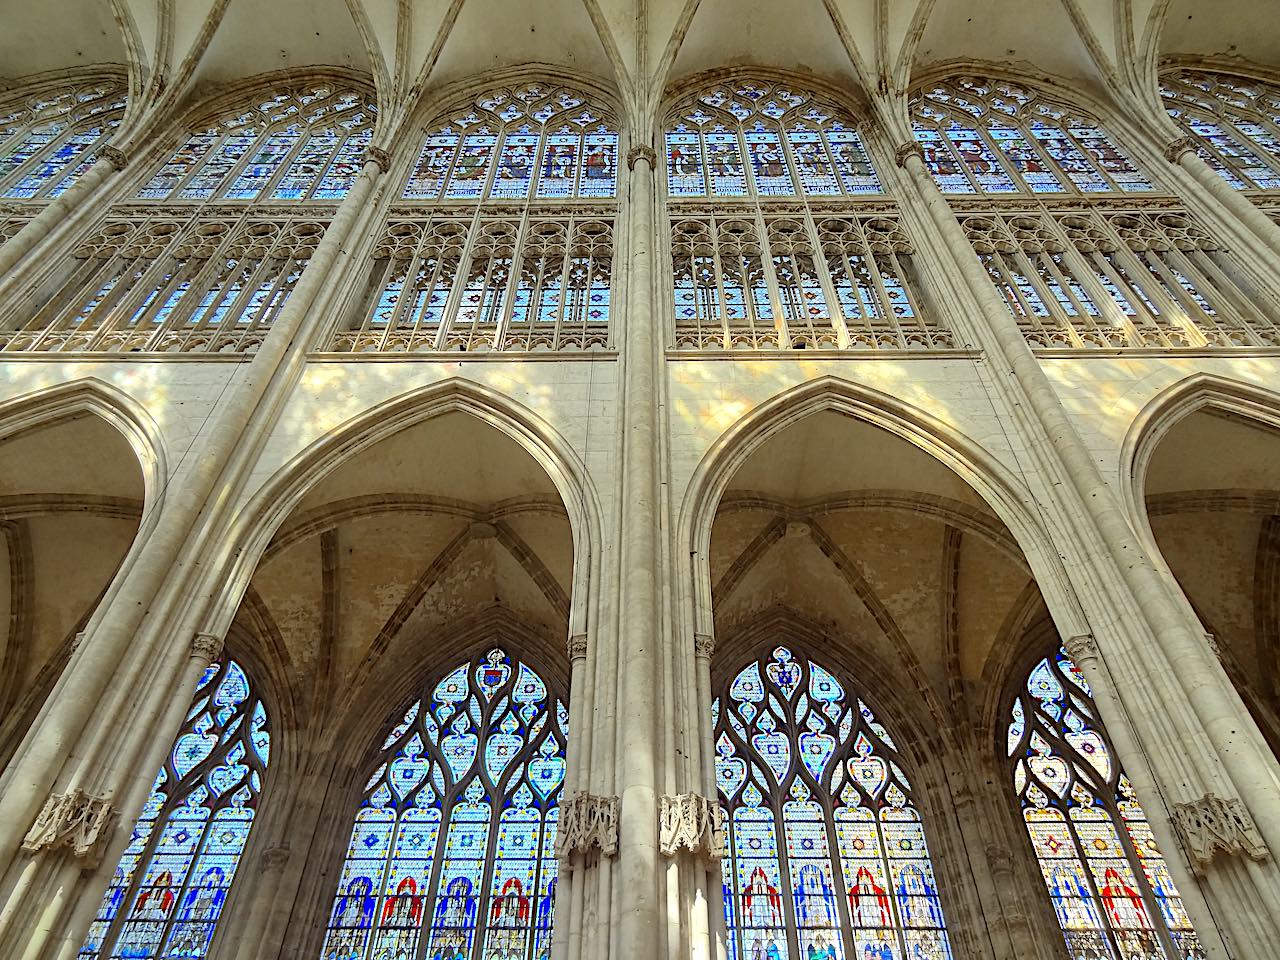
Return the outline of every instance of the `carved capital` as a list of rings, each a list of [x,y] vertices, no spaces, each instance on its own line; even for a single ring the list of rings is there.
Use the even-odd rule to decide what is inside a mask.
[[[583,633],[570,636],[567,643],[567,649],[570,660],[586,659],[588,648],[587,634]]]
[[[108,796],[92,796],[78,788],[65,793],[54,794],[49,797],[23,841],[23,850],[33,853],[64,847],[70,848],[74,856],[90,869],[99,865],[116,814]]]
[[[1067,638],[1062,642],[1069,658],[1078,666],[1085,660],[1099,658],[1099,649],[1095,638],[1090,633]]]
[[[924,156],[924,152],[922,146],[917,142],[913,140],[898,146],[895,150],[894,156],[896,165],[901,168],[905,168],[907,159],[912,156],[918,156],[923,162]]]
[[[1184,137],[1173,140],[1163,148],[1163,154],[1170,163],[1178,164],[1185,153],[1197,153],[1196,142],[1192,137]]]
[[[192,638],[191,653],[193,659],[203,660],[206,665],[211,663],[221,655],[223,648],[223,639],[218,635],[206,633],[198,633]]]
[[[675,796],[661,796],[660,813],[660,849],[665,856],[674,856],[682,849],[712,860],[722,858],[724,850],[724,837],[719,806],[713,801],[694,793],[688,793]]]
[[[574,854],[587,854],[596,851],[606,856],[613,856],[617,851],[619,798],[615,796],[601,796],[583,793],[579,793],[560,803],[560,821],[558,829],[557,851],[559,858],[566,859]]]
[[[73,656],[83,643],[86,636],[86,631],[80,631],[75,634],[70,646],[70,652]]]
[[[259,866],[261,872],[277,872],[283,869],[289,859],[291,851],[288,843],[279,843],[266,848],[261,855]]]
[[[1221,648],[1214,634],[1206,632],[1204,635],[1208,648],[1216,659],[1221,660],[1222,656]]]
[[[118,171],[124,170],[128,163],[128,156],[124,151],[116,147],[109,145],[105,145],[99,149],[98,154],[99,158],[106,161],[110,164]]]
[[[629,170],[633,169],[638,161],[643,160],[648,163],[651,171],[656,167],[657,156],[653,148],[647,145],[640,145],[631,148],[626,155],[626,163]]]
[[[364,150],[363,159],[366,163],[371,161],[377,164],[383,174],[387,171],[391,162],[389,154],[386,150],[373,146],[369,146]]]
[[[715,641],[713,636],[709,634],[695,633],[693,640],[695,657],[710,660],[714,654],[715,645]]]
[[[1267,860],[1268,850],[1248,811],[1240,800],[1220,798],[1210,793],[1195,801],[1175,804],[1172,818],[1175,827],[1193,859],[1196,872],[1201,874],[1219,852],[1231,856],[1242,855],[1258,861]]]

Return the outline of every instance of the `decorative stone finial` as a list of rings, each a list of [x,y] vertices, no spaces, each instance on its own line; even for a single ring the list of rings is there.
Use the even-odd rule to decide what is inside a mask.
[[[1185,153],[1197,153],[1196,141],[1190,137],[1182,137],[1172,141],[1163,148],[1163,154],[1170,163],[1178,164]]]
[[[924,152],[922,146],[917,142],[913,140],[902,144],[897,147],[894,155],[896,165],[901,168],[905,168],[907,159],[912,156],[917,156],[924,160]]]
[[[619,798],[615,796],[601,796],[579,793],[560,803],[560,821],[558,829],[557,854],[563,860],[576,853],[586,854],[597,850],[605,856],[613,856],[617,851]]]
[[[191,654],[194,659],[202,660],[207,664],[211,663],[221,655],[224,644],[222,637],[208,633],[198,633],[192,638],[191,649]]]
[[[95,796],[77,788],[64,793],[50,795],[23,841],[23,849],[32,853],[63,847],[70,848],[74,856],[87,867],[96,867],[100,862],[115,816],[115,811],[108,796]]]
[[[631,148],[626,155],[626,163],[629,170],[633,169],[638,161],[643,160],[647,162],[651,170],[656,167],[656,154],[653,148],[647,145],[640,145]]]
[[[675,796],[662,796],[659,814],[660,848],[665,856],[674,856],[682,849],[709,859],[720,859],[724,854],[724,837],[719,806],[713,801],[694,793],[686,793]]]
[[[1186,847],[1193,857],[1195,871],[1201,874],[1219,852],[1229,856],[1242,855],[1258,861],[1267,860],[1268,850],[1246,807],[1239,799],[1228,800],[1210,793],[1193,802],[1175,804],[1172,820]]]

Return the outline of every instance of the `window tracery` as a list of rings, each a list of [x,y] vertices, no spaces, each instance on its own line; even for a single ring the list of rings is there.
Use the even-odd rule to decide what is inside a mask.
[[[568,709],[533,668],[497,648],[454,668],[415,702],[382,742],[378,766],[365,786],[324,943],[322,960],[379,960],[384,957],[478,960],[549,960],[557,871],[555,847],[559,795],[564,776]]]
[[[923,150],[925,163],[944,194],[1039,194],[1133,192],[1150,192],[1156,188],[1093,118],[1012,82],[972,77],[956,77],[919,92],[911,106],[914,135]]]
[[[1280,190],[1280,87],[1257,80],[1218,72],[1185,69],[1166,74],[1162,79],[1161,92],[1170,115],[1192,139],[1204,160],[1236,189]]]
[[[225,115],[206,127],[191,133],[181,147],[137,192],[137,200],[181,202],[229,201],[284,203],[306,201],[336,202],[345,196],[363,166],[362,154],[369,145],[377,110],[364,93],[328,82],[297,89],[281,90]]]
[[[1111,960],[1126,960],[1131,957],[1201,958],[1205,956],[1131,785],[1113,756],[1088,685],[1065,651],[1061,649],[1032,668],[1023,693],[1014,700],[1008,734],[1008,752],[1013,761],[1013,782],[1040,868],[1071,955]]]
[[[779,646],[729,679],[714,704],[717,779],[728,839],[723,865],[725,908],[731,960],[826,960],[839,957],[950,960],[951,954],[921,820],[894,741],[869,708],[824,667]]]
[[[954,346],[950,332],[933,321],[913,290],[912,247],[892,204],[887,201],[851,114],[822,97],[780,81],[742,78],[705,85],[676,103],[667,118],[665,138],[667,201],[672,237],[675,344],[676,349],[928,349]]]
[[[105,78],[85,81],[52,90],[46,88],[0,99],[0,197],[27,200],[49,199],[65,193],[92,163],[118,127],[126,106],[126,87],[123,79]]]
[[[144,958],[173,957],[204,958],[213,938],[253,822],[269,757],[270,741],[266,711],[240,664],[225,658],[205,669],[187,718],[161,770],[78,957],[82,958],[115,957]]]
[[[962,215],[962,225],[1031,346],[1049,348],[1280,346],[1280,325],[1259,305],[1265,303],[1248,285],[1223,249],[1199,223],[1182,210],[1095,211],[1052,214],[1034,211]]]

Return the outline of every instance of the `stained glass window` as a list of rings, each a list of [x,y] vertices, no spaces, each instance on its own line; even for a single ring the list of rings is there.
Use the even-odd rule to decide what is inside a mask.
[[[179,957],[195,960],[206,956],[252,826],[268,760],[270,741],[266,712],[241,665],[226,658],[210,666],[201,679],[186,720],[160,772],[80,953],[80,958],[140,958]]]
[[[403,191],[404,200],[517,200],[610,199],[616,196],[618,156],[617,124],[608,111],[595,104],[582,92],[552,84],[534,83],[491,91],[452,115],[428,134]]]
[[[120,79],[101,79],[53,89],[12,93],[0,97],[0,197],[18,199],[45,199],[63,194],[97,158],[98,152],[107,143],[119,124],[125,110],[126,92],[124,81]]]
[[[1008,733],[1008,752],[1013,761],[1013,777],[1031,842],[1071,956],[1100,960],[1128,960],[1133,957],[1202,960],[1204,953],[1128,779],[1113,756],[1087,682],[1062,649],[1033,667],[1024,692],[1014,702]]]
[[[755,80],[742,80],[710,86],[677,104],[668,121],[665,144],[668,192],[671,197],[700,197],[787,196],[836,197],[882,193],[882,188],[850,115],[834,104],[791,85]]]
[[[922,91],[912,102],[914,136],[923,149],[925,162],[944,194],[1082,193],[1131,192],[1151,191],[1155,187],[1096,122],[1085,115],[1014,83],[961,76]]]
[[[936,880],[926,846],[922,823],[895,743],[867,705],[829,670],[780,646],[736,673],[715,701],[716,772],[728,840],[723,866],[724,900],[731,960],[947,960],[951,957]]]
[[[361,169],[363,151],[369,144],[377,110],[365,93],[324,84],[301,89],[278,91],[191,133],[181,147],[146,183],[135,196],[143,200],[193,201],[223,200],[269,202],[336,201],[345,196]]]
[[[1229,183],[1238,189],[1280,189],[1280,86],[1239,76],[1198,70],[1180,70],[1162,77],[1162,92],[1168,112],[1195,142],[1202,157]]]
[[[555,845],[559,792],[564,777],[567,709],[533,668],[497,648],[449,671],[413,704],[385,738],[359,807],[323,947],[322,960],[548,960],[557,872]]]

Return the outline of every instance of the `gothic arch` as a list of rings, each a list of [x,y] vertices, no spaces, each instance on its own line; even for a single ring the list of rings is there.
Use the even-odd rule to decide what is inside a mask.
[[[816,412],[831,411],[877,427],[927,453],[970,486],[1010,530],[1057,620],[1085,632],[1064,574],[1040,521],[1026,508],[1033,498],[1004,466],[978,445],[937,418],[874,389],[829,375],[795,386],[757,406],[727,430],[706,451],[690,479],[679,514],[678,541],[682,567],[681,587],[688,590],[693,633],[712,633],[710,585],[705,574],[712,525],[725,490],[740,466],[767,440]]]
[[[229,624],[240,598],[271,538],[302,498],[328,474],[363,451],[406,428],[451,411],[467,413],[518,443],[546,473],[559,493],[568,516],[573,542],[573,588],[571,592],[570,633],[585,633],[594,622],[594,598],[590,594],[599,577],[601,516],[598,499],[583,460],[557,432],[530,410],[480,384],[456,377],[393,397],[369,409],[315,441],[280,468],[246,504],[230,537],[243,546],[226,588],[208,616],[212,624]]]

